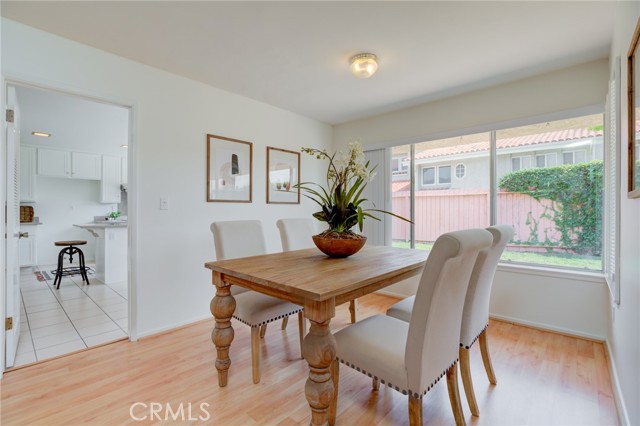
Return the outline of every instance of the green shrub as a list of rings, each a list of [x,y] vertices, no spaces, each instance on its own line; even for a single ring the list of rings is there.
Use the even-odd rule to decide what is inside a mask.
[[[551,218],[560,234],[560,246],[574,251],[580,254],[600,255],[602,248],[603,162],[598,160],[592,162],[570,165],[522,170],[506,174],[500,180],[499,185],[504,191],[523,193],[529,195],[537,200],[547,199],[552,201],[552,214]]]

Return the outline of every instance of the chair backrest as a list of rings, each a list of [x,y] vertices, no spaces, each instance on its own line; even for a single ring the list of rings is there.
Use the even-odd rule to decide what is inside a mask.
[[[238,221],[227,221],[213,222],[210,227],[213,237],[217,260],[222,260],[252,256],[266,254],[266,244],[261,222],[257,220],[240,220]],[[232,286],[231,291],[232,294],[238,294],[248,290],[238,286]]]
[[[315,247],[311,236],[318,234],[317,224],[316,226],[317,220],[310,218],[292,218],[288,219],[279,219],[276,223],[280,233],[283,251],[288,251],[297,250]]]
[[[515,232],[513,227],[509,225],[499,225],[487,228],[493,237],[493,244],[479,253],[471,275],[463,312],[460,343],[467,348],[471,346],[475,340],[484,329],[488,323],[491,290],[497,265],[506,245],[513,237]]]
[[[429,389],[458,358],[459,332],[465,298],[470,277],[479,252],[492,244],[492,234],[483,229],[473,229],[443,234],[436,240],[427,260],[417,291],[410,321],[405,356],[409,388],[415,392],[423,392]]]

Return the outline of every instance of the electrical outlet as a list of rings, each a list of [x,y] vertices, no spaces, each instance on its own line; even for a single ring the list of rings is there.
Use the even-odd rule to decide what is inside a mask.
[[[168,210],[169,208],[169,201],[167,197],[160,197],[160,210]]]

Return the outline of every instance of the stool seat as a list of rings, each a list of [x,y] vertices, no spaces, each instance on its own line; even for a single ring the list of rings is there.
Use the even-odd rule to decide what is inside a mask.
[[[83,240],[71,240],[69,241],[58,241],[53,244],[56,246],[68,246],[83,245],[87,244],[87,241]]]

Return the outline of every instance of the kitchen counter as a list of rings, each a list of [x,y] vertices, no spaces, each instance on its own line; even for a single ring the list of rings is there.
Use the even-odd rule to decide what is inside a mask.
[[[107,284],[126,281],[128,268],[127,259],[128,237],[128,226],[127,222],[121,221],[103,221],[80,224],[74,224],[73,226],[85,229],[96,238],[95,259],[95,266],[96,278]]]

